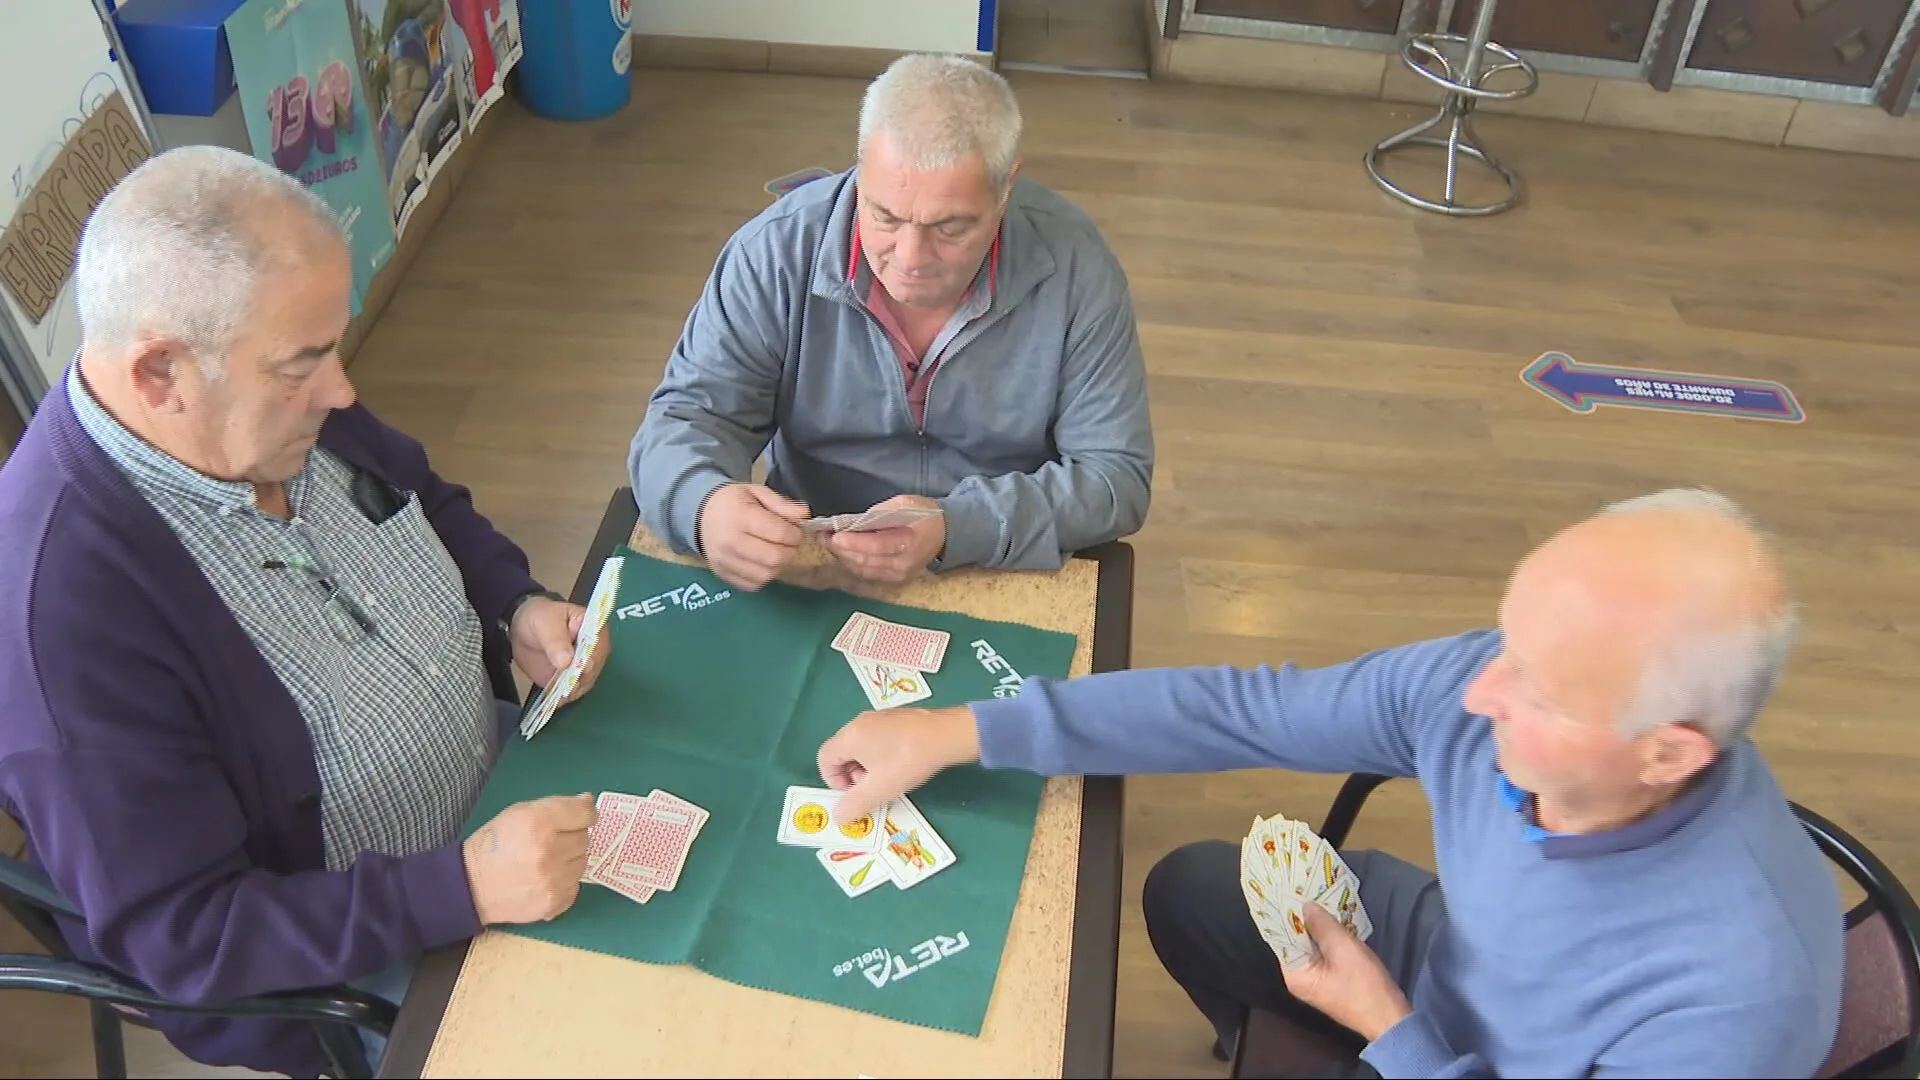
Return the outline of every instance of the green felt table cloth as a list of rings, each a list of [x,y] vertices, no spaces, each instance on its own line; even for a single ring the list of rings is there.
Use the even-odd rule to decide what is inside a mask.
[[[656,787],[693,802],[712,814],[694,844],[677,887],[641,906],[599,885],[584,885],[574,907],[550,923],[499,928],[508,932],[650,963],[687,963],[722,979],[972,1036],[981,1031],[1024,873],[1044,781],[1030,774],[969,766],[948,770],[909,797],[956,853],[955,865],[904,890],[888,884],[848,898],[809,849],[776,843],[782,801],[789,785],[821,786],[815,755],[822,741],[870,704],[832,639],[853,611],[952,634],[941,668],[928,676],[930,707],[961,704],[1012,691],[1020,676],[1067,677],[1076,643],[1073,635],[774,583],[756,594],[731,589],[705,569],[655,559],[625,548],[615,615],[606,626],[613,652],[591,693],[561,708],[535,738],[508,743],[468,823],[468,833],[513,802],[557,794],[614,790],[644,796]]]

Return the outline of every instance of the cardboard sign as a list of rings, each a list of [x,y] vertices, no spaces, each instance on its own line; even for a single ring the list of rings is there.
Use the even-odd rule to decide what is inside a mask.
[[[152,154],[150,144],[121,95],[117,91],[105,98],[80,126],[19,206],[0,238],[0,281],[36,324],[45,318],[73,269],[82,228],[96,206],[117,183]]]

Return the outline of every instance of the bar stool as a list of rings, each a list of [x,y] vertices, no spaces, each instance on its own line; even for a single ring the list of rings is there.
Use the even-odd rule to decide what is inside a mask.
[[[1438,112],[1432,117],[1377,144],[1365,154],[1366,168],[1378,185],[1389,194],[1415,207],[1452,216],[1484,216],[1507,210],[1519,200],[1517,175],[1476,142],[1471,121],[1479,100],[1514,100],[1533,93],[1538,87],[1538,71],[1515,51],[1488,40],[1498,0],[1480,0],[1469,35],[1438,31],[1411,35],[1400,51],[1404,62],[1415,72],[1446,91]],[[1446,152],[1443,201],[1427,199],[1384,178],[1378,160],[1385,154],[1411,146],[1439,147]],[[1508,188],[1507,198],[1488,204],[1465,204],[1456,199],[1456,183],[1462,154],[1502,176]],[[1525,86],[1494,91],[1482,85],[1489,79],[1508,70],[1520,70],[1526,77]],[[1446,137],[1424,134],[1443,124],[1449,125]],[[1485,66],[1488,53],[1503,62]],[[1421,61],[1437,61],[1441,70],[1435,71]],[[1448,54],[1449,46],[1461,51],[1458,60]]]

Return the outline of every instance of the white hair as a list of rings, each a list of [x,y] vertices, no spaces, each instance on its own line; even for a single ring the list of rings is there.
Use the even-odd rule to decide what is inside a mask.
[[[1692,724],[1724,748],[1747,733],[1776,688],[1799,633],[1799,612],[1790,600],[1773,610],[1729,628],[1689,631],[1657,650],[1641,675],[1639,687],[1619,720],[1622,733],[1630,737],[1675,722]],[[1704,488],[1674,488],[1622,501],[1604,508],[1601,517],[1659,510],[1697,513],[1727,519],[1750,534],[1763,549],[1767,542],[1753,519],[1728,497]]]
[[[860,110],[857,151],[862,160],[873,137],[884,133],[891,147],[917,170],[945,169],[977,154],[982,159],[990,187],[1004,193],[1017,162],[1023,120],[1014,93],[1003,77],[967,57],[912,53],[895,60],[867,87]]]
[[[177,338],[191,350],[208,379],[224,375],[226,354],[253,301],[260,277],[289,257],[286,234],[261,227],[264,219],[277,209],[291,209],[331,238],[345,242],[339,223],[327,204],[293,177],[244,153],[217,145],[192,145],[169,150],[142,163],[109,192],[87,221],[78,249],[73,282],[83,341],[108,353],[121,352],[149,333]]]

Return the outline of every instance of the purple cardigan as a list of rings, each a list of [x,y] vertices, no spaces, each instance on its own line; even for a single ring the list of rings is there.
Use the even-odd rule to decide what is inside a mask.
[[[308,729],[295,703],[169,527],[82,429],[63,392],[48,393],[0,478],[0,714],[0,799],[26,829],[33,858],[86,917],[66,934],[78,957],[124,972],[169,998],[200,1002],[346,982],[480,932],[457,844],[402,860],[365,853],[347,873],[325,871],[317,772]],[[496,697],[517,701],[506,643],[497,623],[511,600],[537,588],[524,553],[475,510],[466,489],[435,476],[421,445],[357,405],[330,416],[319,445],[421,499],[423,512],[460,568],[486,635],[484,655]],[[313,1077],[326,1068],[318,1043],[304,1023],[175,1018],[161,1020],[174,1044],[201,1061]]]

